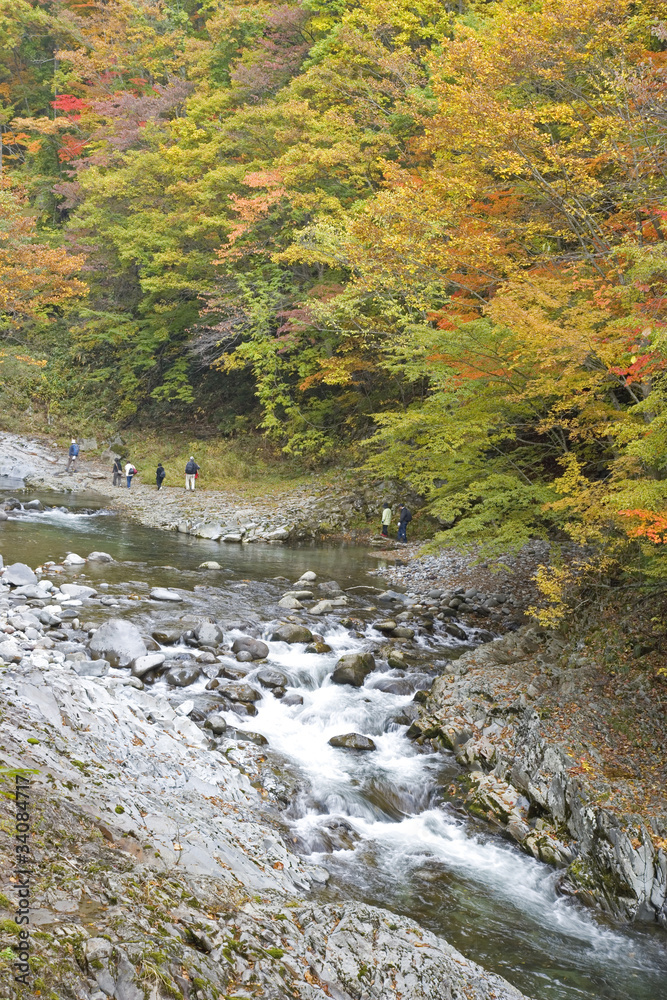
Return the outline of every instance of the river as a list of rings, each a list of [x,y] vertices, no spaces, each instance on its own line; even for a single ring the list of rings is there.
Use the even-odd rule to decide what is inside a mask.
[[[331,684],[330,675],[338,655],[360,650],[372,626],[342,627],[339,616],[320,619],[316,628],[332,648],[331,654],[307,655],[301,647],[270,641],[269,665],[287,674],[290,692],[300,694],[304,703],[287,705],[265,692],[250,728],[268,738],[267,756],[294,790],[282,817],[290,840],[332,874],[324,898],[355,897],[410,917],[444,937],[467,956],[501,974],[529,996],[545,1000],[667,1000],[667,937],[654,927],[614,928],[554,891],[555,871],[533,860],[481,824],[460,815],[448,800],[447,786],[460,770],[450,754],[424,752],[405,739],[406,726],[394,721],[411,702],[414,690],[433,676],[445,637],[422,639],[422,665],[414,671],[375,670],[361,689]],[[349,547],[293,548],[275,545],[226,545],[146,528],[103,510],[95,496],[64,499],[67,508],[13,515],[0,525],[0,550],[6,563],[20,560],[34,566],[72,551],[84,556],[94,549],[108,551],[116,561],[110,564],[87,564],[75,579],[94,584],[105,599],[86,608],[85,620],[99,623],[112,616],[128,616],[145,630],[203,615],[261,623],[276,620],[275,602],[307,569],[344,587],[379,584],[370,573],[379,561],[365,550]],[[329,746],[330,736],[353,731],[372,737],[378,749],[374,753],[349,753]],[[178,586],[187,599],[176,609],[139,600],[151,586]],[[203,693],[206,676],[178,696],[192,698]],[[215,558],[224,569],[202,573],[198,564]],[[151,690],[174,696],[160,679]],[[45,504],[54,504],[53,494],[40,496]],[[250,665],[249,683],[259,667]],[[23,499],[41,495],[13,493]]]

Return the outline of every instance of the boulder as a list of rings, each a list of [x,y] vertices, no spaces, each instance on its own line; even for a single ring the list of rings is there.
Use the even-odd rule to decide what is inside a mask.
[[[317,574],[312,571],[305,571],[301,576],[298,583],[312,583],[316,578]]]
[[[0,509],[0,521],[5,521],[9,520],[9,518],[7,514],[4,510]]]
[[[230,664],[224,664],[219,671],[219,675],[231,680],[237,681],[246,677],[250,670],[248,667],[237,666]]]
[[[393,620],[387,619],[389,620],[382,620],[378,622],[374,623],[373,627],[377,630],[384,633],[393,633],[397,626],[397,622]]]
[[[171,589],[158,587],[152,589],[150,593],[150,598],[154,600],[169,602],[180,602],[184,599],[180,595]]]
[[[61,592],[67,597],[71,599],[84,599],[90,597],[96,596],[97,592],[94,588],[82,585],[64,583],[60,587]]]
[[[221,565],[215,561],[212,560],[201,563],[198,567],[198,569],[211,570],[218,570],[222,569]]]
[[[256,678],[262,686],[269,688],[277,688],[284,687],[286,680],[285,676],[278,671],[268,668],[264,668],[257,673]]]
[[[307,643],[312,641],[312,632],[304,626],[295,624],[286,623],[281,625],[272,632],[271,639],[275,641],[283,641],[291,644],[304,642]]]
[[[34,499],[29,501],[24,502],[23,506],[24,510],[32,510],[41,511],[44,509],[41,501],[37,499]]]
[[[92,659],[106,658],[114,667],[128,667],[138,658],[146,655],[147,651],[138,628],[130,622],[122,619],[111,619],[96,630],[89,644],[89,648]]]
[[[180,629],[160,629],[154,631],[152,634],[153,639],[162,645],[174,645],[179,643],[181,635],[182,634]]]
[[[194,528],[192,533],[201,538],[218,541],[221,537],[224,530],[222,526],[218,523],[203,524],[195,529]]]
[[[201,669],[194,663],[192,664],[182,664],[172,667],[165,675],[167,683],[176,687],[185,687],[194,683],[201,676]]]
[[[414,629],[403,625],[395,627],[393,634],[398,638],[411,639],[414,637],[415,633]]]
[[[282,699],[282,704],[288,706],[298,706],[303,705],[303,696],[295,692],[290,693],[285,695]]]
[[[289,532],[287,528],[281,527],[268,532],[266,536],[268,540],[275,541],[286,541],[289,537]]]
[[[383,603],[394,603],[398,602],[403,603],[405,599],[403,595],[390,590],[377,594],[376,601]]]
[[[243,534],[233,532],[226,534],[222,537],[222,542],[227,543],[241,543],[243,539]]]
[[[22,649],[17,642],[11,639],[0,641],[0,659],[6,663],[11,662],[20,662],[23,657],[24,653]]]
[[[68,553],[66,557],[63,561],[63,565],[67,567],[78,566],[84,565],[86,561],[84,558],[75,553]]]
[[[324,593],[332,595],[336,595],[342,593],[342,589],[339,584],[335,581],[326,581],[318,584],[318,589]]]
[[[316,654],[324,654],[332,651],[332,647],[322,641],[316,641],[306,646],[305,652]]]
[[[248,684],[237,683],[231,684],[224,688],[223,692],[224,696],[234,702],[252,703],[261,699],[263,694]]]
[[[372,751],[376,750],[376,745],[372,739],[363,735],[355,733],[346,734],[332,737],[328,742],[332,747],[364,751]]]
[[[112,556],[106,552],[100,551],[94,551],[88,554],[88,562],[94,562],[109,563],[114,561]]]
[[[34,599],[43,600],[50,599],[51,595],[50,592],[43,588],[43,584],[30,584],[17,587],[13,592],[13,596],[21,596]]]
[[[218,647],[222,642],[224,637],[222,628],[217,624],[209,622],[202,622],[195,630],[195,635],[199,644],[205,646]]]
[[[303,609],[304,605],[297,599],[289,596],[282,597],[282,599],[278,601],[278,606],[290,610],[296,610]]]
[[[98,677],[106,675],[110,667],[110,663],[105,659],[90,660],[86,659],[73,662],[73,670],[80,676],[85,676]]]
[[[253,659],[263,659],[267,657],[269,653],[269,648],[266,643],[258,639],[247,636],[242,636],[234,640],[232,647],[232,652],[237,653],[244,651],[251,653]]]
[[[165,654],[157,652],[148,654],[137,658],[132,665],[132,674],[137,677],[142,677],[150,671],[162,665],[166,659]]]
[[[361,687],[366,677],[375,667],[375,660],[373,654],[369,652],[345,654],[337,662],[332,677],[333,684],[347,684],[357,687]]]
[[[3,583],[8,584],[15,587],[37,583],[37,576],[30,567],[21,562],[12,564],[6,568],[3,577]]]
[[[219,713],[213,713],[208,716],[204,724],[204,728],[211,729],[214,735],[220,735],[226,731],[228,727],[225,718]]]
[[[310,614],[315,615],[321,615],[331,613],[333,610],[333,603],[329,600],[322,600],[315,604],[310,610]]]
[[[251,742],[258,746],[264,746],[268,745],[268,740],[261,734],[249,731],[240,730],[236,730],[233,738],[238,742]]]

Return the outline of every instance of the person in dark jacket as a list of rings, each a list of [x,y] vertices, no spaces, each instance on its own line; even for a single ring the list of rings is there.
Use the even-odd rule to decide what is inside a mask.
[[[200,468],[191,455],[190,458],[185,468],[185,489],[195,491],[195,481]]]
[[[407,525],[412,519],[412,515],[409,509],[402,503],[399,507],[399,518],[397,539],[403,542],[407,542]]]
[[[157,489],[160,490],[162,486],[164,478],[166,477],[166,473],[163,466],[161,462],[159,462],[156,471],[156,481]]]
[[[122,463],[120,458],[116,457],[114,461],[113,468],[113,486],[121,486],[122,478]]]
[[[72,471],[76,471],[77,461],[79,450],[79,446],[76,441],[76,439],[72,439],[69,449],[68,456],[68,461],[66,471],[69,472],[72,466]]]

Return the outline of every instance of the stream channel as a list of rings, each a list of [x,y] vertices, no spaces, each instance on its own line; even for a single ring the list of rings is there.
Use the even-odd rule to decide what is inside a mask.
[[[265,691],[254,719],[241,719],[227,712],[229,724],[242,724],[268,738],[267,754],[295,791],[283,817],[291,842],[332,874],[323,898],[353,897],[414,918],[485,967],[494,970],[536,1000],[667,1000],[667,937],[653,927],[618,928],[606,924],[554,890],[555,873],[480,824],[459,814],[448,801],[447,787],[460,769],[448,753],[424,752],[405,739],[406,726],[392,720],[411,703],[415,688],[427,687],[442,666],[452,637],[436,633],[420,637],[422,663],[412,672],[392,670],[381,662],[361,688],[331,684],[330,676],[338,656],[363,649],[367,637],[380,642],[370,623],[382,615],[366,613],[364,633],[341,626],[341,616],[362,617],[368,594],[334,616],[305,620],[332,648],[331,654],[306,654],[303,646],[271,641],[268,665],[288,675],[288,693],[300,693],[302,705],[286,705]],[[103,510],[99,498],[81,495],[63,500],[52,495],[17,491],[18,484],[7,483],[0,496],[39,497],[46,506],[66,502],[67,508],[13,514],[0,525],[0,549],[6,564],[20,560],[34,567],[72,551],[84,556],[95,549],[109,552],[115,563],[89,563],[70,578],[96,586],[106,606],[95,600],[85,610],[85,620],[101,623],[111,617],[128,616],[146,633],[198,616],[256,622],[255,634],[266,636],[282,614],[276,603],[306,569],[317,573],[317,581],[335,580],[343,587],[382,584],[371,572],[379,561],[361,548],[226,545],[144,527]],[[354,731],[372,737],[378,747],[374,753],[349,752],[327,745],[331,736]],[[177,587],[185,600],[175,607],[128,599],[155,586]],[[174,703],[203,694],[206,676],[185,690],[168,690],[162,679],[148,689],[170,696]],[[223,565],[221,572],[196,571],[201,562],[214,559]],[[403,674],[402,694],[381,690]],[[249,683],[262,665],[250,664]],[[243,633],[226,630],[225,640]]]

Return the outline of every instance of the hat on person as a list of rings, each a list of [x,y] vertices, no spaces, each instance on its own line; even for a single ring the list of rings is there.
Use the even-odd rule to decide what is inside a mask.
[[[74,438],[73,437],[71,443],[76,443],[76,439]]]

